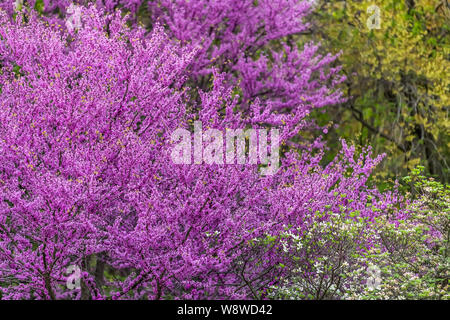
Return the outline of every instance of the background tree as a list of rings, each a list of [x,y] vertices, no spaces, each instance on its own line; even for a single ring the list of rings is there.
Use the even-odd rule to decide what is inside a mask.
[[[379,169],[379,174],[383,179],[402,175],[419,163],[423,164],[427,172],[442,181],[449,181],[449,93],[450,79],[447,72],[450,68],[449,53],[449,23],[450,14],[448,1],[429,0],[409,1],[395,0],[375,1],[322,1],[318,0],[311,18],[311,37],[321,42],[324,48],[330,51],[343,50],[339,59],[347,78],[343,89],[349,99],[336,111],[334,107],[323,114],[318,112],[317,117],[324,123],[332,121],[340,126],[336,131],[330,132],[329,140],[336,145],[337,137],[344,137],[352,140],[361,145],[372,144],[376,152],[387,152],[389,156]],[[367,13],[367,7],[375,3],[380,9],[380,29],[369,29],[366,22],[373,13]]]

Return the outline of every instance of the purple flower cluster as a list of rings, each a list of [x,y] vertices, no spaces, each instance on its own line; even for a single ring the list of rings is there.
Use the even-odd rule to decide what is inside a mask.
[[[326,210],[350,213],[356,211],[369,222],[388,206],[400,200],[395,193],[381,193],[366,186],[367,178],[383,156],[372,158],[370,147],[359,154],[343,141],[341,154],[324,169],[320,164],[324,152],[319,141],[302,151],[285,149],[277,175],[261,177],[258,166],[174,165],[171,159],[171,133],[178,128],[192,129],[193,120],[200,120],[214,129],[279,126],[281,143],[285,146],[293,136],[310,125],[305,119],[311,109],[342,101],[341,93],[333,88],[342,80],[338,68],[329,68],[335,57],[317,55],[318,46],[308,45],[301,50],[284,42],[277,52],[269,42],[303,31],[307,26],[300,21],[309,11],[309,2],[287,1],[162,1],[148,2],[147,9],[155,24],[151,32],[138,25],[129,26],[119,11],[108,13],[94,6],[81,8],[81,26],[67,31],[62,21],[49,22],[36,15],[17,14],[13,19],[6,11],[0,11],[0,278],[2,299],[119,299],[164,298],[213,299],[260,298],[290,267],[277,241],[254,241],[260,239],[276,239],[288,225],[295,225],[300,236],[309,229],[313,212]],[[66,283],[68,265],[78,265],[82,270],[81,289],[67,290]],[[43,1],[46,11],[68,7],[69,1]],[[128,8],[138,8],[141,1],[121,1]],[[110,9],[115,1],[106,1],[105,8]]]

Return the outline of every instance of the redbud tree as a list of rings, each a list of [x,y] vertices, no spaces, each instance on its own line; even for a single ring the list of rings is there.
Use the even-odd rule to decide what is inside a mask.
[[[232,86],[239,95],[239,108],[243,111],[249,111],[249,106],[257,99],[270,113],[285,113],[289,119],[298,123],[310,113],[313,109],[335,104],[345,101],[340,90],[335,87],[346,79],[338,72],[342,69],[334,63],[337,56],[330,53],[322,55],[318,44],[310,43],[300,47],[296,42],[297,36],[308,31],[309,25],[302,20],[313,11],[313,1],[283,0],[260,0],[256,1],[226,0],[200,0],[196,1],[180,0],[75,0],[22,0],[20,8],[35,8],[46,14],[46,19],[51,23],[59,24],[64,28],[73,28],[73,18],[77,16],[73,7],[78,4],[94,3],[99,7],[111,12],[121,9],[129,13],[128,22],[132,24],[139,24],[151,29],[157,24],[164,26],[166,32],[171,39],[176,39],[182,45],[196,45],[198,49],[195,58],[189,66],[189,86],[196,89],[208,90],[213,80],[213,69],[226,74],[227,86]],[[14,1],[5,1],[3,6],[11,15],[14,11]],[[302,124],[304,130],[318,127],[310,119]],[[200,104],[200,98],[195,90],[190,97],[194,104]]]
[[[335,58],[317,56],[314,45],[299,51],[284,46],[284,53],[273,52],[270,63],[257,49],[277,37],[288,35],[294,22],[308,12],[308,4],[288,1],[297,11],[279,10],[282,2],[261,1],[261,8],[232,1],[223,1],[223,11],[215,10],[216,19],[230,21],[219,36],[217,29],[199,42],[193,40],[208,29],[169,25],[170,13],[181,23],[195,7],[192,1],[183,3],[187,9],[164,10],[166,17],[150,6],[150,12],[161,17],[150,31],[138,25],[129,25],[119,10],[111,13],[93,6],[81,9],[81,24],[69,30],[56,23],[52,24],[35,13],[11,15],[0,11],[0,243],[0,290],[2,299],[152,299],[175,298],[202,299],[259,299],[267,296],[267,289],[289,274],[295,264],[282,248],[281,236],[294,225],[297,237],[305,235],[317,219],[326,221],[328,216],[314,216],[315,211],[339,212],[347,219],[372,220],[399,201],[395,193],[380,193],[366,185],[370,173],[382,157],[373,158],[369,147],[359,154],[344,142],[341,154],[326,167],[319,166],[324,151],[311,144],[303,151],[285,149],[276,175],[260,176],[260,165],[174,164],[170,155],[173,145],[171,134],[178,128],[192,129],[193,120],[198,120],[215,129],[279,126],[281,144],[285,144],[307,125],[305,118],[311,108],[338,102],[340,93],[330,93],[341,78],[326,66]],[[80,288],[67,286],[67,267],[73,265],[81,267]],[[234,16],[255,14],[253,20],[227,20],[220,12]],[[363,253],[374,245],[363,237],[359,248]],[[207,72],[211,85],[195,85]],[[233,60],[235,65],[220,70],[227,60]],[[262,18],[271,24],[260,28],[258,24]],[[291,32],[304,30],[301,24]]]

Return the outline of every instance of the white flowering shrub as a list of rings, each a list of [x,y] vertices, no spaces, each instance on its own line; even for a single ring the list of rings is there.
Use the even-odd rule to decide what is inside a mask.
[[[384,250],[384,254],[375,254],[372,258],[379,266],[383,265],[384,274],[382,283],[379,290],[351,295],[357,298],[382,299],[443,299],[448,300],[450,296],[449,288],[450,268],[449,245],[450,230],[449,226],[450,218],[450,188],[430,178],[428,179],[421,175],[422,166],[413,171],[411,176],[405,177],[405,181],[411,185],[412,193],[408,195],[412,200],[409,209],[409,215],[403,219],[399,219],[396,223],[390,222],[387,216],[382,216],[378,222],[380,226],[380,235]]]
[[[315,213],[308,231],[304,233],[299,229],[293,230],[288,228],[284,235],[282,250],[291,264],[295,264],[293,271],[283,277],[278,284],[271,287],[269,297],[277,299],[449,299],[449,279],[450,275],[449,242],[450,231],[449,227],[450,187],[420,175],[423,167],[419,167],[403,180],[409,185],[410,192],[406,192],[407,214],[394,206],[388,207],[372,221],[360,216],[358,211],[349,213],[342,207],[340,213],[328,211]],[[321,219],[327,214],[329,219]],[[403,217],[398,216],[402,211]]]
[[[378,278],[371,278],[370,267],[366,256],[371,251],[367,247],[370,239],[374,239],[378,236],[370,226],[372,222],[366,217],[362,217],[358,211],[349,213],[341,206],[341,212],[326,211],[322,212],[316,212],[311,222],[310,228],[303,234],[301,229],[294,230],[288,229],[284,234],[283,245],[282,249],[290,263],[295,265],[290,273],[281,280],[281,285],[272,286],[269,296],[276,299],[338,299],[346,296],[349,292],[362,291],[370,281],[374,284],[378,283]]]

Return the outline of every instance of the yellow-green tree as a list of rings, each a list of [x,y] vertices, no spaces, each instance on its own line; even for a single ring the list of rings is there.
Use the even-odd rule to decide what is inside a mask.
[[[340,61],[348,78],[345,87],[349,100],[338,109],[320,116],[322,121],[333,121],[339,124],[336,135],[357,140],[362,144],[372,143],[378,153],[387,152],[388,158],[379,172],[382,177],[398,175],[420,163],[426,167],[429,173],[444,181],[449,181],[449,151],[450,147],[449,132],[450,51],[449,46],[450,13],[448,1],[428,0],[331,1],[317,0],[315,13],[311,20],[312,27],[310,37],[321,40],[326,50],[338,51],[342,50]],[[372,11],[367,9],[374,5],[378,8]]]

